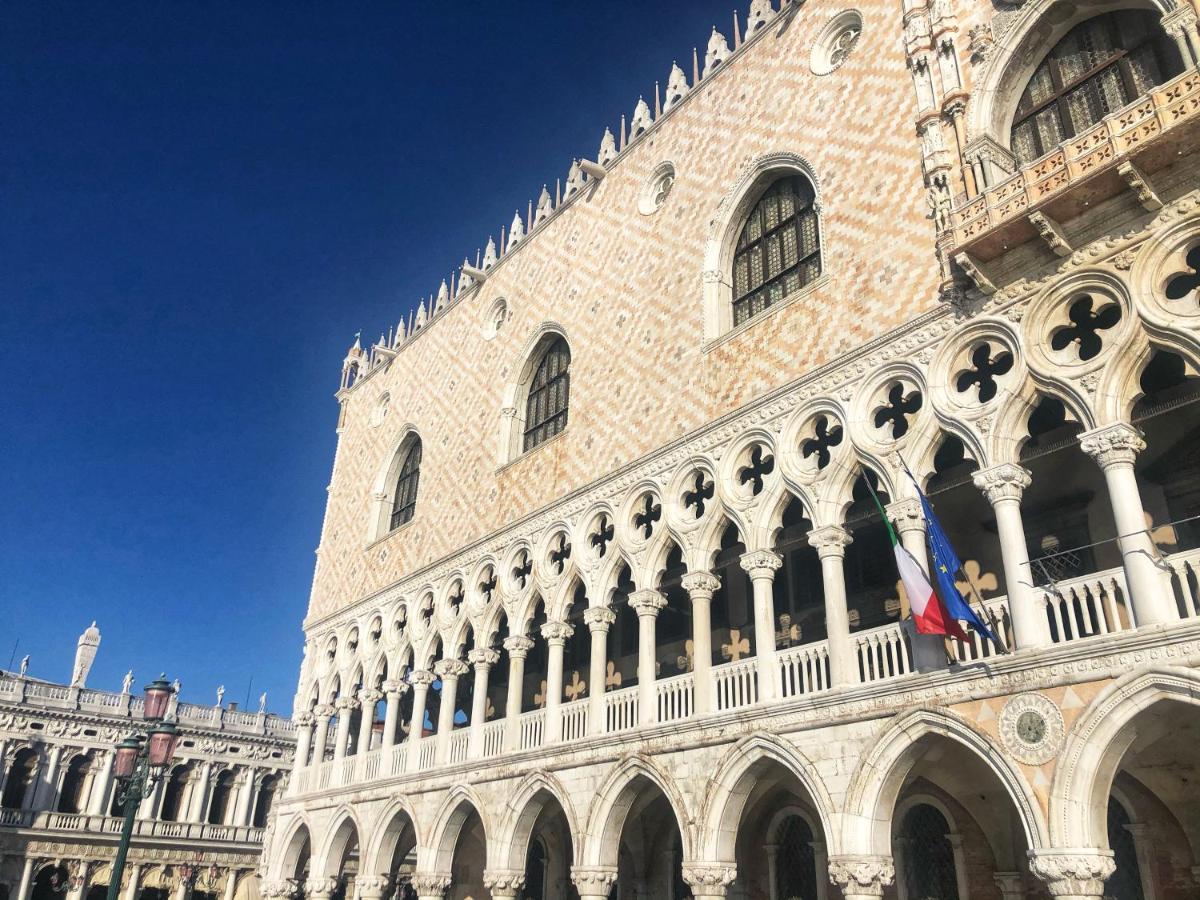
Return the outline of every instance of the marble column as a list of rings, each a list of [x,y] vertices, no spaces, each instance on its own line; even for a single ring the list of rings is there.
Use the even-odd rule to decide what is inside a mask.
[[[331,718],[337,710],[329,704],[315,706],[313,711],[316,718],[316,724],[313,745],[313,753],[312,764],[316,766],[324,762],[326,757],[328,744],[328,732]]]
[[[459,678],[469,670],[468,664],[458,659],[443,659],[434,664],[434,671],[441,678],[442,686],[436,740],[436,760],[439,765],[445,765],[449,760],[450,744],[454,729],[454,716],[457,697],[457,689]]]
[[[565,622],[547,622],[541,626],[541,634],[548,646],[547,686],[545,712],[545,730],[544,743],[552,743],[561,740],[561,707],[563,692],[563,671],[565,642],[574,634],[574,629]]]
[[[639,634],[638,680],[639,716],[639,725],[653,724],[657,719],[656,670],[656,620],[659,613],[666,605],[665,597],[658,590],[644,589],[633,592],[630,596],[629,605],[638,614]]]
[[[345,696],[337,698],[334,704],[337,710],[337,726],[333,757],[336,761],[345,757],[348,747],[352,715],[353,711],[359,707],[358,701],[354,697]]]
[[[58,791],[58,776],[62,753],[64,748],[60,746],[53,746],[49,750],[45,763],[39,767],[31,786],[31,790],[26,792],[24,808],[36,810],[53,810]]]
[[[617,871],[616,867],[590,866],[572,866],[571,871],[571,879],[577,890],[580,900],[608,900],[612,887],[617,882]]]
[[[685,863],[682,867],[682,878],[691,888],[693,897],[698,899],[703,897],[724,898],[729,886],[736,879],[736,867],[732,865],[697,863]]]
[[[1135,458],[1146,446],[1139,432],[1129,424],[1117,423],[1082,434],[1079,439],[1083,451],[1093,458],[1103,471],[1113,512],[1127,582],[1138,627],[1178,621],[1179,615],[1168,575],[1158,566],[1159,554],[1149,532],[1134,469]]]
[[[1087,848],[1037,850],[1029,851],[1029,868],[1031,873],[1040,880],[1054,900],[1091,900],[1104,897],[1104,883],[1115,871],[1113,851]]]
[[[103,759],[99,773],[92,781],[90,793],[88,800],[87,812],[92,815],[106,815],[108,800],[111,790],[114,755],[112,751],[102,753]]]
[[[615,613],[607,606],[594,606],[587,609],[584,614],[584,621],[590,630],[591,640],[589,668],[589,710],[588,731],[590,735],[598,735],[607,732],[607,721],[605,697],[606,690],[607,642],[607,634],[615,620]]]
[[[858,683],[858,663],[850,633],[844,570],[845,548],[853,541],[850,532],[838,525],[829,525],[812,530],[808,536],[809,544],[818,551],[822,571],[831,686],[836,688]]]
[[[385,721],[382,738],[382,747],[388,747],[395,746],[399,721],[400,703],[403,693],[409,689],[409,685],[403,681],[389,680],[383,682],[382,686],[385,693],[386,703]]]
[[[1156,885],[1155,843],[1153,834],[1146,823],[1131,823],[1123,826],[1133,839],[1135,854],[1138,864],[1143,900],[1160,900]]]
[[[681,578],[681,586],[688,592],[692,607],[693,649],[693,693],[695,714],[702,715],[716,711],[715,694],[712,671],[711,601],[721,582],[717,576],[707,572],[691,572]]]
[[[374,724],[376,704],[384,697],[382,691],[371,689],[364,689],[359,691],[357,698],[360,706],[360,724],[355,751],[356,755],[361,755],[370,751]]]
[[[295,717],[297,728],[297,745],[295,757],[295,769],[305,768],[308,764],[308,757],[312,746],[313,728],[315,718],[311,712],[302,712]]]
[[[843,900],[872,900],[883,896],[885,888],[895,881],[895,871],[891,858],[886,856],[866,855],[843,855],[829,858],[829,878],[831,883],[840,887],[842,891]]]
[[[37,860],[31,856],[27,856],[24,861],[18,889],[16,893],[15,900],[29,900],[31,893],[34,867]]]
[[[227,872],[225,888],[223,895],[223,900],[234,900],[237,884],[237,871],[234,869],[229,869]]]
[[[740,565],[752,579],[756,665],[758,685],[758,698],[760,702],[768,702],[779,697],[781,693],[781,681],[776,651],[773,583],[776,571],[782,566],[783,561],[780,555],[770,550],[758,550],[741,556]]]
[[[258,770],[253,767],[248,767],[242,772],[243,780],[242,789],[238,796],[238,802],[233,823],[238,826],[249,826],[253,813],[253,802],[258,774]]]
[[[995,513],[1014,640],[1017,650],[1049,645],[1051,639],[1044,601],[1034,587],[1020,505],[1024,489],[1032,483],[1030,473],[1018,465],[1006,463],[973,473],[973,482],[986,496]]]
[[[1174,8],[1162,17],[1161,24],[1164,30],[1175,41],[1185,68],[1194,68],[1200,60],[1200,43],[1197,39],[1197,18],[1195,9],[1190,4],[1176,4]]]
[[[86,860],[78,863],[75,871],[73,874],[77,880],[75,884],[68,889],[66,896],[68,900],[83,900],[88,891],[89,887],[92,863]]]
[[[474,670],[474,679],[468,753],[469,757],[473,759],[481,757],[483,750],[483,730],[486,720],[487,698],[490,668],[499,661],[499,652],[491,648],[475,648],[468,653],[468,661]]]
[[[448,873],[414,873],[411,879],[411,883],[417,895],[418,900],[442,900],[445,892],[452,882],[452,876]]]
[[[140,883],[143,865],[138,863],[126,864],[124,877],[126,883],[121,895],[121,900],[137,900],[140,892]]]
[[[433,672],[426,670],[413,670],[407,678],[413,689],[413,703],[408,740],[408,772],[414,772],[418,770],[420,762],[420,749],[423,737],[423,725],[428,691],[430,686],[436,678]]]
[[[929,556],[926,545],[926,526],[919,499],[907,498],[889,504],[886,508],[887,514],[895,525],[902,546],[915,558],[928,577],[930,573]],[[907,630],[912,647],[914,667],[920,672],[930,672],[944,669],[948,666],[944,638],[939,635],[920,634],[914,627]],[[902,620],[908,618],[910,597],[904,596],[901,611]]]
[[[199,778],[191,798],[190,813],[186,820],[195,823],[204,823],[209,797],[209,787],[211,779],[213,764],[206,761],[200,768]]]
[[[503,645],[509,656],[509,677],[506,700],[504,749],[510,751],[519,750],[520,738],[520,721],[524,674],[524,665],[527,654],[533,646],[533,640],[524,636],[510,636],[504,640]]]
[[[778,894],[778,856],[779,844],[769,843],[763,846],[767,862],[768,896],[768,900],[787,900],[787,898],[780,898]],[[823,880],[819,877],[820,869],[818,866],[818,884]]]
[[[483,877],[484,886],[490,893],[493,900],[518,900],[522,897],[526,879],[524,871],[488,869],[484,872]]]

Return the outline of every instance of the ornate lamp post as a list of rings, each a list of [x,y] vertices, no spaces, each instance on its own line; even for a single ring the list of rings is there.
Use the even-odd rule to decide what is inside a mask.
[[[114,773],[118,783],[117,795],[124,808],[124,821],[107,893],[107,900],[118,900],[126,858],[137,811],[141,801],[161,779],[173,757],[179,733],[174,724],[164,721],[170,698],[174,692],[170,683],[161,677],[144,688],[144,719],[149,725],[144,734],[130,735],[115,746]]]

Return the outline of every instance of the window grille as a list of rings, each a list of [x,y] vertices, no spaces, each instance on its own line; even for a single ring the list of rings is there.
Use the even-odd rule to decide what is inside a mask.
[[[750,214],[739,238],[733,264],[734,324],[738,325],[815,280],[822,272],[815,198],[810,182],[801,176],[788,176],[775,181],[762,196]]]
[[[390,529],[395,529],[413,519],[417,497],[422,449],[421,441],[416,439],[406,454],[397,479],[390,522]]]
[[[527,398],[523,446],[523,451],[529,451],[561,432],[567,424],[569,400],[569,369],[571,358],[566,340],[559,336],[545,352],[537,367]]]
[[[783,822],[778,832],[775,870],[776,892],[772,895],[784,900],[796,898],[816,898],[818,881],[812,833],[806,822],[797,815],[789,815]]]
[[[1177,52],[1153,14],[1135,11],[1120,11],[1097,16],[1074,27],[1051,50],[1032,75],[1018,105],[1011,133],[1011,147],[1021,165],[1028,164],[1054,149],[1062,141],[1082,133],[1109,114],[1121,108],[1181,71]]]
[[[909,811],[904,819],[900,840],[904,842],[903,859],[903,872],[897,874],[905,879],[908,897],[923,900],[959,900],[953,847],[949,840],[949,826],[940,812],[929,804],[918,804]]]

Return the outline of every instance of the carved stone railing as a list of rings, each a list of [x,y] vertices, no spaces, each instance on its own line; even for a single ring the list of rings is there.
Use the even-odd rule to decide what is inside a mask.
[[[638,721],[638,688],[634,686],[610,692],[605,694],[606,719],[606,732],[611,733],[623,731],[637,727]]]
[[[824,691],[829,688],[829,650],[827,640],[785,649],[779,652],[777,657],[780,668],[782,695],[787,698]]]
[[[545,709],[538,709],[521,714],[519,722],[520,732],[520,749],[528,749],[541,746],[545,732]]]
[[[720,712],[752,705],[758,701],[757,668],[756,659],[748,658],[716,666],[712,670],[717,708]]]
[[[656,681],[655,686],[658,722],[669,722],[690,717],[694,710],[693,693],[693,679],[690,672]]]
[[[561,732],[563,741],[572,741],[584,738],[588,734],[589,718],[589,702],[585,699],[580,699],[564,705],[561,709]]]
[[[0,809],[0,828],[16,828],[36,831],[118,835],[123,823],[122,817],[64,813],[59,812]],[[255,827],[136,819],[134,823],[134,837],[177,840],[223,842],[261,846],[264,829]]]

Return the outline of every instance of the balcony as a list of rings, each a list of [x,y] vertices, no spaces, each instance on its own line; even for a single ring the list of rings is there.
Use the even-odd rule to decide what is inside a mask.
[[[484,723],[478,739],[478,752],[471,754],[470,728],[456,729],[450,736],[445,764],[437,763],[437,735],[420,737],[415,751],[410,741],[293,770],[291,796],[341,790],[411,777],[489,759],[534,753],[556,746],[545,738],[546,709],[522,713],[518,720],[516,748],[505,750],[506,719]],[[691,672],[655,682],[656,715],[652,725],[641,724],[638,686],[604,693],[604,728],[589,729],[591,706],[586,698],[560,706],[562,741],[576,747],[623,740],[640,741],[649,729],[727,719],[729,713],[760,705],[755,657],[713,666],[711,673],[716,713],[702,717],[694,712],[694,686]],[[810,697],[836,707],[841,692],[862,700],[864,686],[876,697],[880,690],[899,692],[913,689],[915,680],[932,676],[917,674],[909,639],[899,623],[853,634],[860,683],[837,691],[830,687],[828,649],[824,641],[784,649],[777,653],[782,697],[774,704],[801,705]],[[1067,643],[1078,647],[1079,655],[1108,648],[1103,639],[1135,633],[1137,627],[1128,598],[1124,570],[1116,568],[1042,587],[1036,593],[1050,624],[1052,647],[1028,652],[1050,655]],[[1174,599],[1183,624],[1200,624],[1200,548],[1165,557]],[[995,649],[975,634],[970,642],[951,641],[950,649],[960,672],[985,659],[995,659]],[[989,600],[984,608],[1007,644],[1012,644],[1012,632],[1007,597]],[[1023,653],[1020,658],[1026,665],[1031,657]]]
[[[1108,117],[1084,133],[1062,143],[1057,149],[952,211],[953,244],[951,257],[964,253],[983,263],[1041,234],[1046,225],[1029,220],[1032,213],[1039,213],[1052,223],[1069,221],[1085,210],[1125,190],[1133,190],[1146,209],[1162,206],[1146,179],[1194,148],[1200,129],[1200,72],[1190,70]]]
[[[80,833],[90,837],[111,835],[114,841],[119,837],[123,822],[121,817],[24,810],[0,809],[0,828],[11,828],[46,833]],[[254,827],[137,819],[134,823],[134,839],[157,839],[174,843],[181,841],[198,842],[230,843],[261,846],[265,829]]]

